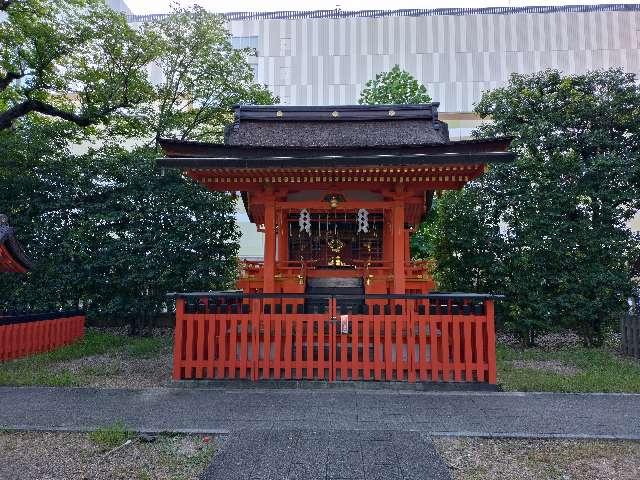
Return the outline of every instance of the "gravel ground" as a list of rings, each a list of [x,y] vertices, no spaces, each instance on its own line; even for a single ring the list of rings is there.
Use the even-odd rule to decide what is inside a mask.
[[[536,339],[536,344],[539,348],[550,349],[555,349],[565,347],[569,347],[580,346],[582,343],[580,337],[571,331],[563,331],[559,332],[555,332],[542,335]],[[502,344],[513,347],[521,347],[521,343],[517,337],[508,333],[497,333],[497,341]]]
[[[58,372],[67,372],[82,380],[82,386],[104,388],[139,388],[166,387],[172,385],[173,329],[154,329],[151,334],[152,337],[162,339],[163,346],[161,350],[141,355],[135,355],[126,349],[99,355],[86,356],[81,358],[58,362],[51,366],[52,370]],[[128,329],[123,328],[101,328],[92,330],[126,337]]]
[[[0,479],[38,480],[130,480],[186,480],[197,479],[209,463],[215,450],[215,441],[203,436],[193,435],[161,435],[153,442],[143,442],[136,438],[128,445],[110,454],[91,440],[87,434],[75,433],[0,433]]]
[[[85,386],[108,388],[136,388],[165,387],[171,385],[172,351],[168,349],[158,354],[147,358],[133,357],[122,352],[85,357],[57,363],[53,369],[58,372],[67,371],[84,379]]]
[[[510,362],[513,367],[523,369],[530,369],[546,371],[563,375],[575,375],[581,372],[581,369],[558,360],[515,360]]]
[[[552,440],[461,438],[435,437],[433,441],[450,469],[454,480],[575,480],[637,480],[640,476],[640,442],[628,442]]]

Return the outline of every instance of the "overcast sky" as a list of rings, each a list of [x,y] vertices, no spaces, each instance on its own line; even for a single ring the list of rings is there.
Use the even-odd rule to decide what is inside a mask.
[[[198,4],[210,11],[220,12],[243,11],[309,10],[322,9],[333,9],[338,5],[344,10],[385,9],[418,8],[424,9],[452,7],[518,6],[537,5],[561,5],[621,3],[638,3],[635,1],[615,0],[617,1],[595,0],[588,1],[578,0],[555,1],[537,0],[450,0],[444,2],[440,0],[336,0],[332,1],[324,0],[213,0],[180,0],[125,0],[130,9],[136,14],[167,13],[170,9],[170,4],[177,3],[186,6]]]

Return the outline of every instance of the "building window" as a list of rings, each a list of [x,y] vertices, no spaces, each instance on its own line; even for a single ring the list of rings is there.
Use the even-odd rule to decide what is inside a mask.
[[[280,56],[290,56],[291,54],[291,39],[289,38],[281,38],[280,41]]]
[[[291,72],[289,67],[280,67],[279,72],[278,85],[289,85],[291,82]]]
[[[258,45],[258,36],[235,36],[230,39],[233,49],[242,49],[249,48],[257,51]]]

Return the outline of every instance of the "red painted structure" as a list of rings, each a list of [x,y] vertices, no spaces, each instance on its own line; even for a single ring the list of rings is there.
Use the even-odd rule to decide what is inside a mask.
[[[85,316],[80,312],[64,312],[13,314],[0,312],[0,361],[10,360],[36,353],[46,352],[71,343],[84,335]],[[4,272],[25,273],[33,266],[14,236],[14,229],[8,225],[8,218],[4,215],[0,215],[0,273]]]
[[[176,341],[173,370],[174,379],[206,379],[363,380],[454,382],[496,382],[493,300],[482,295],[437,295],[384,299],[382,308],[377,304],[363,312],[347,315],[344,323],[336,298],[330,298],[328,311],[309,313],[295,313],[290,298],[280,299],[258,296],[243,296],[242,303],[218,303],[221,297],[203,293],[177,296]],[[188,299],[216,298],[213,303],[189,305]]]
[[[80,312],[53,312],[53,313],[0,316],[0,361],[10,360],[38,353],[46,352],[72,343],[84,335],[85,316]]]
[[[174,378],[289,378],[475,381],[495,383],[495,337],[491,296],[433,296],[435,288],[427,263],[410,261],[409,236],[430,209],[434,191],[459,188],[483,173],[488,162],[510,161],[509,138],[450,142],[445,124],[437,120],[437,104],[404,106],[278,107],[237,107],[235,124],[227,133],[225,145],[168,140],[160,141],[166,155],[159,165],[183,169],[184,173],[213,190],[240,192],[250,219],[265,236],[264,261],[244,263],[237,287],[244,292],[234,311],[219,312],[216,305],[227,305],[219,294],[178,294]],[[322,313],[310,312],[309,305],[314,300],[309,288],[319,278],[336,284],[336,293],[326,294],[326,307]],[[340,312],[340,279],[361,281],[363,290],[353,309]],[[340,333],[336,321],[343,314],[348,315],[349,332]],[[365,214],[368,228],[363,230],[357,221]],[[189,310],[187,300],[195,301]]]
[[[31,268],[32,264],[30,260],[26,257],[22,248],[15,237],[13,228],[8,225],[8,218],[4,215],[0,213],[0,272],[10,272],[25,273]]]

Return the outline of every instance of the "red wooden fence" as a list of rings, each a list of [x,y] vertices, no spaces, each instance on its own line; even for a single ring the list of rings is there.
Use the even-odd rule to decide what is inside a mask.
[[[293,305],[279,305],[265,299],[244,299],[244,305],[208,306],[202,301],[199,309],[186,308],[185,299],[177,297],[173,378],[178,379],[235,379],[268,380],[274,379],[419,381],[444,382],[477,382],[496,383],[495,337],[493,299],[487,298],[475,304],[468,300],[450,299],[434,301],[411,299],[393,300],[393,305],[372,306],[367,313],[341,315],[334,299],[330,299],[328,313],[293,313]]]
[[[69,344],[83,336],[84,332],[85,316],[77,312],[55,312],[57,313],[11,316],[0,316],[0,361],[10,360],[36,353],[46,352],[61,346]]]

